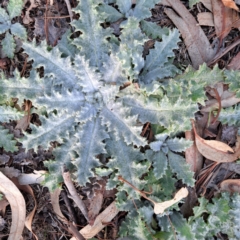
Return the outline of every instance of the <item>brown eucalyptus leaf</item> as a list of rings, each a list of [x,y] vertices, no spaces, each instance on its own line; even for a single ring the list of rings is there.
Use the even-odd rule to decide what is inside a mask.
[[[95,221],[93,226],[90,225],[90,224],[81,229],[80,232],[86,239],[89,239],[93,237],[98,233],[105,227],[104,223],[110,222],[118,213],[119,211],[116,206],[115,202],[113,202],[101,213],[98,216]],[[69,240],[76,240],[78,239],[74,237]]]
[[[240,193],[240,179],[228,179],[223,181],[222,181],[220,185],[220,191],[223,192],[236,193],[234,192]]]
[[[31,119],[31,115],[29,116],[30,115],[26,115],[21,118],[22,119],[17,120],[17,124],[15,128],[16,129],[20,129],[24,131],[27,129],[30,123]]]
[[[226,7],[234,9],[237,11],[239,11],[239,9],[236,4],[233,0],[222,0],[222,2]]]
[[[205,157],[210,160],[220,163],[225,162],[232,162],[238,159],[240,155],[240,136],[238,136],[238,138],[235,149],[233,149],[226,144],[222,142],[214,140],[205,140],[198,135],[195,128],[195,124],[193,120],[192,119],[192,124],[195,135],[195,142],[199,152]]]
[[[12,222],[9,236],[8,240],[14,240],[21,239],[22,232],[23,232],[26,213],[26,206],[25,201],[21,193],[13,182],[8,178],[1,172],[0,173],[0,192],[2,192],[10,203],[12,215]]]
[[[93,225],[95,220],[99,213],[102,207],[103,199],[103,193],[101,192],[97,192],[93,198],[89,200],[90,202],[90,206],[88,208],[88,214],[89,224],[92,225]]]
[[[185,157],[186,161],[190,166],[191,171],[192,171],[198,174],[199,171],[201,170],[203,162],[203,158],[201,154],[199,152],[196,146],[195,141],[190,147],[186,149],[185,153]],[[194,141],[194,135],[193,130],[191,131],[187,131],[185,132],[185,136],[186,140],[190,140]]]
[[[200,12],[202,13],[198,13],[197,17],[199,24],[199,25],[204,26],[214,26],[213,14],[210,12]]]
[[[212,12],[212,4],[211,0],[201,0],[201,1],[206,8],[210,11]]]
[[[240,52],[238,52],[238,54],[234,57],[232,59],[230,63],[228,64],[227,69],[232,70],[240,70]]]
[[[168,16],[173,22],[180,31],[183,38],[192,62],[194,68],[198,68],[202,64],[211,60],[215,54],[215,52],[210,44],[208,39],[203,31],[193,16],[189,12],[187,8],[182,4],[180,0],[164,0],[177,12],[175,13],[171,8],[166,8],[165,11]]]
[[[235,95],[235,93],[228,91],[230,90],[226,90],[220,95],[221,99],[221,106],[224,108],[232,106],[240,102],[240,98],[237,98]],[[201,112],[210,112],[214,110],[218,109],[219,105],[217,99],[212,99],[207,101],[206,101],[205,105],[206,106],[201,109]]]
[[[221,40],[227,36],[231,30],[233,22],[234,22],[234,10],[229,8],[225,6],[221,0],[212,0],[212,4],[214,20],[215,29],[216,33],[220,40]]]
[[[188,196],[188,189],[185,187],[184,187],[180,189],[176,194],[173,199],[160,203],[155,203],[154,206],[154,213],[156,214],[160,214],[164,213],[165,210],[169,207],[178,202],[184,198]]]

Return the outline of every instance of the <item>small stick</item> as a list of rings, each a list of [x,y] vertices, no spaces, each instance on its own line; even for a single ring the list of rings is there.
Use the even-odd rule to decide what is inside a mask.
[[[72,23],[73,19],[73,15],[71,7],[69,0],[65,0],[65,4],[66,3],[69,14],[71,21]]]
[[[64,180],[65,185],[66,185],[73,200],[79,208],[83,214],[85,218],[89,221],[88,216],[87,209],[84,203],[77,193],[77,192],[74,186],[70,176],[69,171],[65,172],[62,171],[62,175]]]
[[[78,224],[77,221],[77,219],[74,211],[73,210],[72,206],[68,197],[67,196],[66,192],[64,191],[62,191],[61,194],[63,199],[65,203],[69,213],[70,213],[72,219],[76,226]]]

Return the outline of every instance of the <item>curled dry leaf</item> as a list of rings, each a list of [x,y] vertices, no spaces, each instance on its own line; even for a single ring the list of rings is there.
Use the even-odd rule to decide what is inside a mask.
[[[160,214],[164,213],[165,210],[169,207],[178,202],[184,198],[188,196],[188,192],[187,188],[184,187],[180,189],[175,195],[173,199],[160,203],[154,203],[154,213],[156,214]]]
[[[215,52],[210,44],[208,39],[203,31],[193,16],[189,12],[180,0],[166,0],[162,2],[172,7],[175,11],[169,8],[165,8],[165,12],[168,16],[173,22],[180,31],[183,38],[192,62],[194,68],[198,68],[202,64],[211,60],[215,54]]]
[[[234,192],[240,193],[240,179],[228,179],[223,181],[222,181],[220,185],[220,191],[223,192],[236,193]]]
[[[240,137],[239,135],[236,144],[235,150],[234,150],[226,144],[222,142],[214,140],[205,140],[198,135],[196,131],[194,120],[192,120],[192,124],[195,136],[195,142],[199,152],[205,157],[210,160],[220,163],[225,162],[232,162],[238,159],[240,155]]]
[[[202,12],[198,14],[197,17],[199,24],[199,25],[204,26],[214,26],[213,14],[210,12]]]
[[[197,174],[201,170],[203,162],[203,158],[201,154],[199,152],[196,146],[195,141],[190,147],[186,149],[185,154],[186,162],[190,165],[190,169]],[[193,130],[191,131],[186,131],[185,134],[185,138],[188,140],[194,141],[194,135]]]
[[[231,60],[232,61],[228,64],[227,69],[232,70],[240,70],[240,52]]]
[[[44,173],[45,175],[46,171],[39,171],[35,170],[34,173],[26,174],[22,173],[18,176],[18,180],[19,184],[23,185],[30,184],[39,184],[44,181],[45,178]]]
[[[8,240],[14,240],[21,239],[22,232],[24,228],[24,225],[26,213],[26,206],[25,201],[21,193],[12,181],[7,178],[1,171],[0,173],[0,192],[2,192],[10,203],[12,214],[12,222],[9,236]]]
[[[233,0],[222,0],[222,2],[226,7],[234,9],[237,11],[239,11],[239,9],[236,4]]]
[[[68,226],[68,230],[72,235],[76,237],[75,239],[79,240],[83,240],[83,238],[81,234],[80,234],[75,226],[64,217],[60,208],[59,201],[59,196],[61,192],[61,190],[62,189],[58,188],[53,192],[50,192],[51,204],[52,202],[53,209],[57,216],[59,220],[63,222]]]
[[[98,233],[105,227],[104,223],[110,222],[118,213],[119,211],[116,206],[115,202],[113,202],[101,213],[99,214],[94,223],[95,224],[91,226],[90,224],[86,226],[82,229],[80,231],[84,238],[88,239],[92,238]],[[69,240],[76,240],[76,238],[72,238]]]
[[[232,106],[240,102],[240,98],[237,98],[233,92],[228,92],[230,91],[226,90],[221,93],[218,91],[219,94],[221,98],[221,107],[225,108],[228,107]],[[201,109],[201,112],[210,112],[214,110],[218,109],[219,105],[217,99],[210,99],[212,100],[208,100],[205,105],[207,105]]]
[[[221,41],[228,35],[231,30],[233,23],[236,19],[232,9],[226,7],[221,0],[213,0],[212,3],[213,14],[214,20],[215,29],[216,33],[220,40]]]

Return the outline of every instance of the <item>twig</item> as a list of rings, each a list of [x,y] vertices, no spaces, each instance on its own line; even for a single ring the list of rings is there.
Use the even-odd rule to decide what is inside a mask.
[[[65,0],[65,4],[66,3],[69,14],[71,21],[73,21],[73,15],[71,7],[69,0]]]
[[[68,197],[67,196],[66,192],[64,191],[62,191],[61,194],[64,201],[68,210],[68,211],[70,214],[73,221],[76,225],[78,224],[77,221],[77,219],[74,211],[73,210],[72,206]]]
[[[48,2],[50,1],[46,0],[46,8],[44,16],[45,19],[44,24],[44,29],[46,37],[46,41],[48,44],[48,20],[47,16],[48,8]]]
[[[206,64],[209,66],[213,64],[220,58],[223,56],[233,48],[238,45],[240,44],[240,38],[232,44],[227,47],[221,51],[209,62]]]
[[[71,179],[69,171],[65,172],[62,171],[62,173],[65,185],[66,185],[73,200],[79,208],[84,216],[87,220],[88,221],[89,221],[87,211],[87,209],[84,203],[80,197],[79,197],[75,188]]]

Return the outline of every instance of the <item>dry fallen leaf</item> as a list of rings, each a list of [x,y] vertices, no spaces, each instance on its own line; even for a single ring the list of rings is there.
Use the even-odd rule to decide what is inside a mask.
[[[198,13],[197,17],[199,24],[199,25],[204,26],[214,26],[214,22],[213,15],[211,12],[200,12],[202,13]]]
[[[238,136],[238,139],[236,144],[235,151],[230,147],[226,144],[222,142],[214,140],[205,140],[198,135],[195,128],[195,124],[193,120],[192,119],[192,124],[195,135],[195,142],[199,152],[205,157],[210,160],[220,163],[221,162],[232,162],[236,160],[237,160],[240,155],[240,136]]]
[[[1,171],[0,173],[0,192],[2,192],[10,203],[12,215],[12,222],[9,236],[8,240],[16,240],[21,239],[22,232],[24,228],[24,225],[26,213],[26,206],[25,201],[21,193],[12,181],[7,178]]]
[[[238,52],[238,54],[234,57],[232,59],[230,63],[228,64],[227,69],[232,70],[240,70],[240,52]]]
[[[108,223],[109,222],[117,215],[119,211],[116,206],[115,202],[113,202],[101,213],[99,214],[94,223],[95,224],[91,226],[90,224],[86,226],[82,229],[80,231],[84,238],[88,239],[92,238],[98,233],[105,227],[104,223]],[[77,240],[77,239],[73,237],[69,240]]]
[[[33,20],[30,16],[30,12],[32,9],[37,7],[39,5],[35,4],[35,0],[30,0],[30,5],[27,9],[24,17],[23,18],[23,23],[26,24],[30,24],[28,23],[33,22]],[[25,4],[29,1],[27,1],[25,0],[24,3]]]
[[[237,11],[239,11],[239,9],[236,4],[233,0],[222,0],[222,2],[226,7],[234,9]]]
[[[90,206],[88,208],[88,214],[89,224],[92,225],[93,225],[95,220],[99,213],[102,207],[103,199],[103,193],[101,192],[97,192],[93,198],[89,200],[90,202]]]
[[[11,179],[13,183],[17,186],[17,188],[31,195],[34,201],[34,207],[32,211],[26,216],[25,223],[26,228],[32,233],[36,240],[38,240],[38,237],[33,233],[32,228],[32,224],[33,218],[35,214],[35,212],[37,208],[37,202],[34,194],[32,188],[28,185],[21,185],[18,180],[19,179],[15,177]]]
[[[223,192],[236,193],[234,192],[240,193],[240,179],[228,179],[223,181],[222,181],[220,185],[220,191]]]
[[[60,209],[59,202],[59,196],[61,192],[61,189],[60,188],[56,188],[58,189],[54,190],[54,192],[50,192],[51,204],[52,202],[53,209],[57,216],[61,221],[67,222],[67,220],[62,213]]]
[[[207,9],[212,12],[212,4],[211,0],[200,0]]]
[[[18,177],[18,180],[19,184],[24,185],[30,184],[34,184],[38,183],[39,184],[44,181],[45,177],[44,174],[48,172],[44,171],[36,171],[35,169],[34,173],[28,174],[21,173]]]
[[[195,141],[190,147],[186,149],[185,153],[185,157],[186,161],[190,166],[190,169],[197,174],[201,170],[203,162],[203,158],[201,154],[199,152],[196,146]],[[189,140],[194,141],[194,135],[193,131],[187,131],[186,130],[185,135],[186,140]]]
[[[175,194],[174,198],[168,201],[167,201],[160,203],[155,203],[154,206],[154,213],[156,214],[160,214],[164,213],[165,210],[169,207],[178,202],[184,198],[188,196],[188,192],[187,188],[184,187],[182,188]]]
[[[20,129],[24,131],[27,129],[30,123],[31,118],[31,114],[30,116],[26,115],[21,118],[22,119],[17,120],[17,124],[15,128],[16,129]]]
[[[235,20],[233,11],[235,10],[225,7],[221,0],[212,0],[212,5],[214,20],[215,29],[216,33],[220,40],[220,43],[224,37],[225,38],[228,35],[231,30],[233,23]]]
[[[226,90],[220,95],[221,99],[221,107],[224,108],[232,106],[240,102],[240,98],[237,98],[235,95],[235,93],[230,92],[227,90]],[[219,105],[217,99],[213,99],[206,101],[205,107],[201,108],[201,112],[210,112],[214,110],[218,109]]]
[[[192,62],[193,67],[196,69],[202,64],[211,60],[215,54],[214,50],[210,44],[208,39],[203,31],[193,16],[189,12],[187,8],[182,4],[180,0],[167,0],[163,1],[166,2],[179,14],[177,15],[171,8],[165,8],[165,12],[168,16],[173,22],[180,31],[183,38]]]

